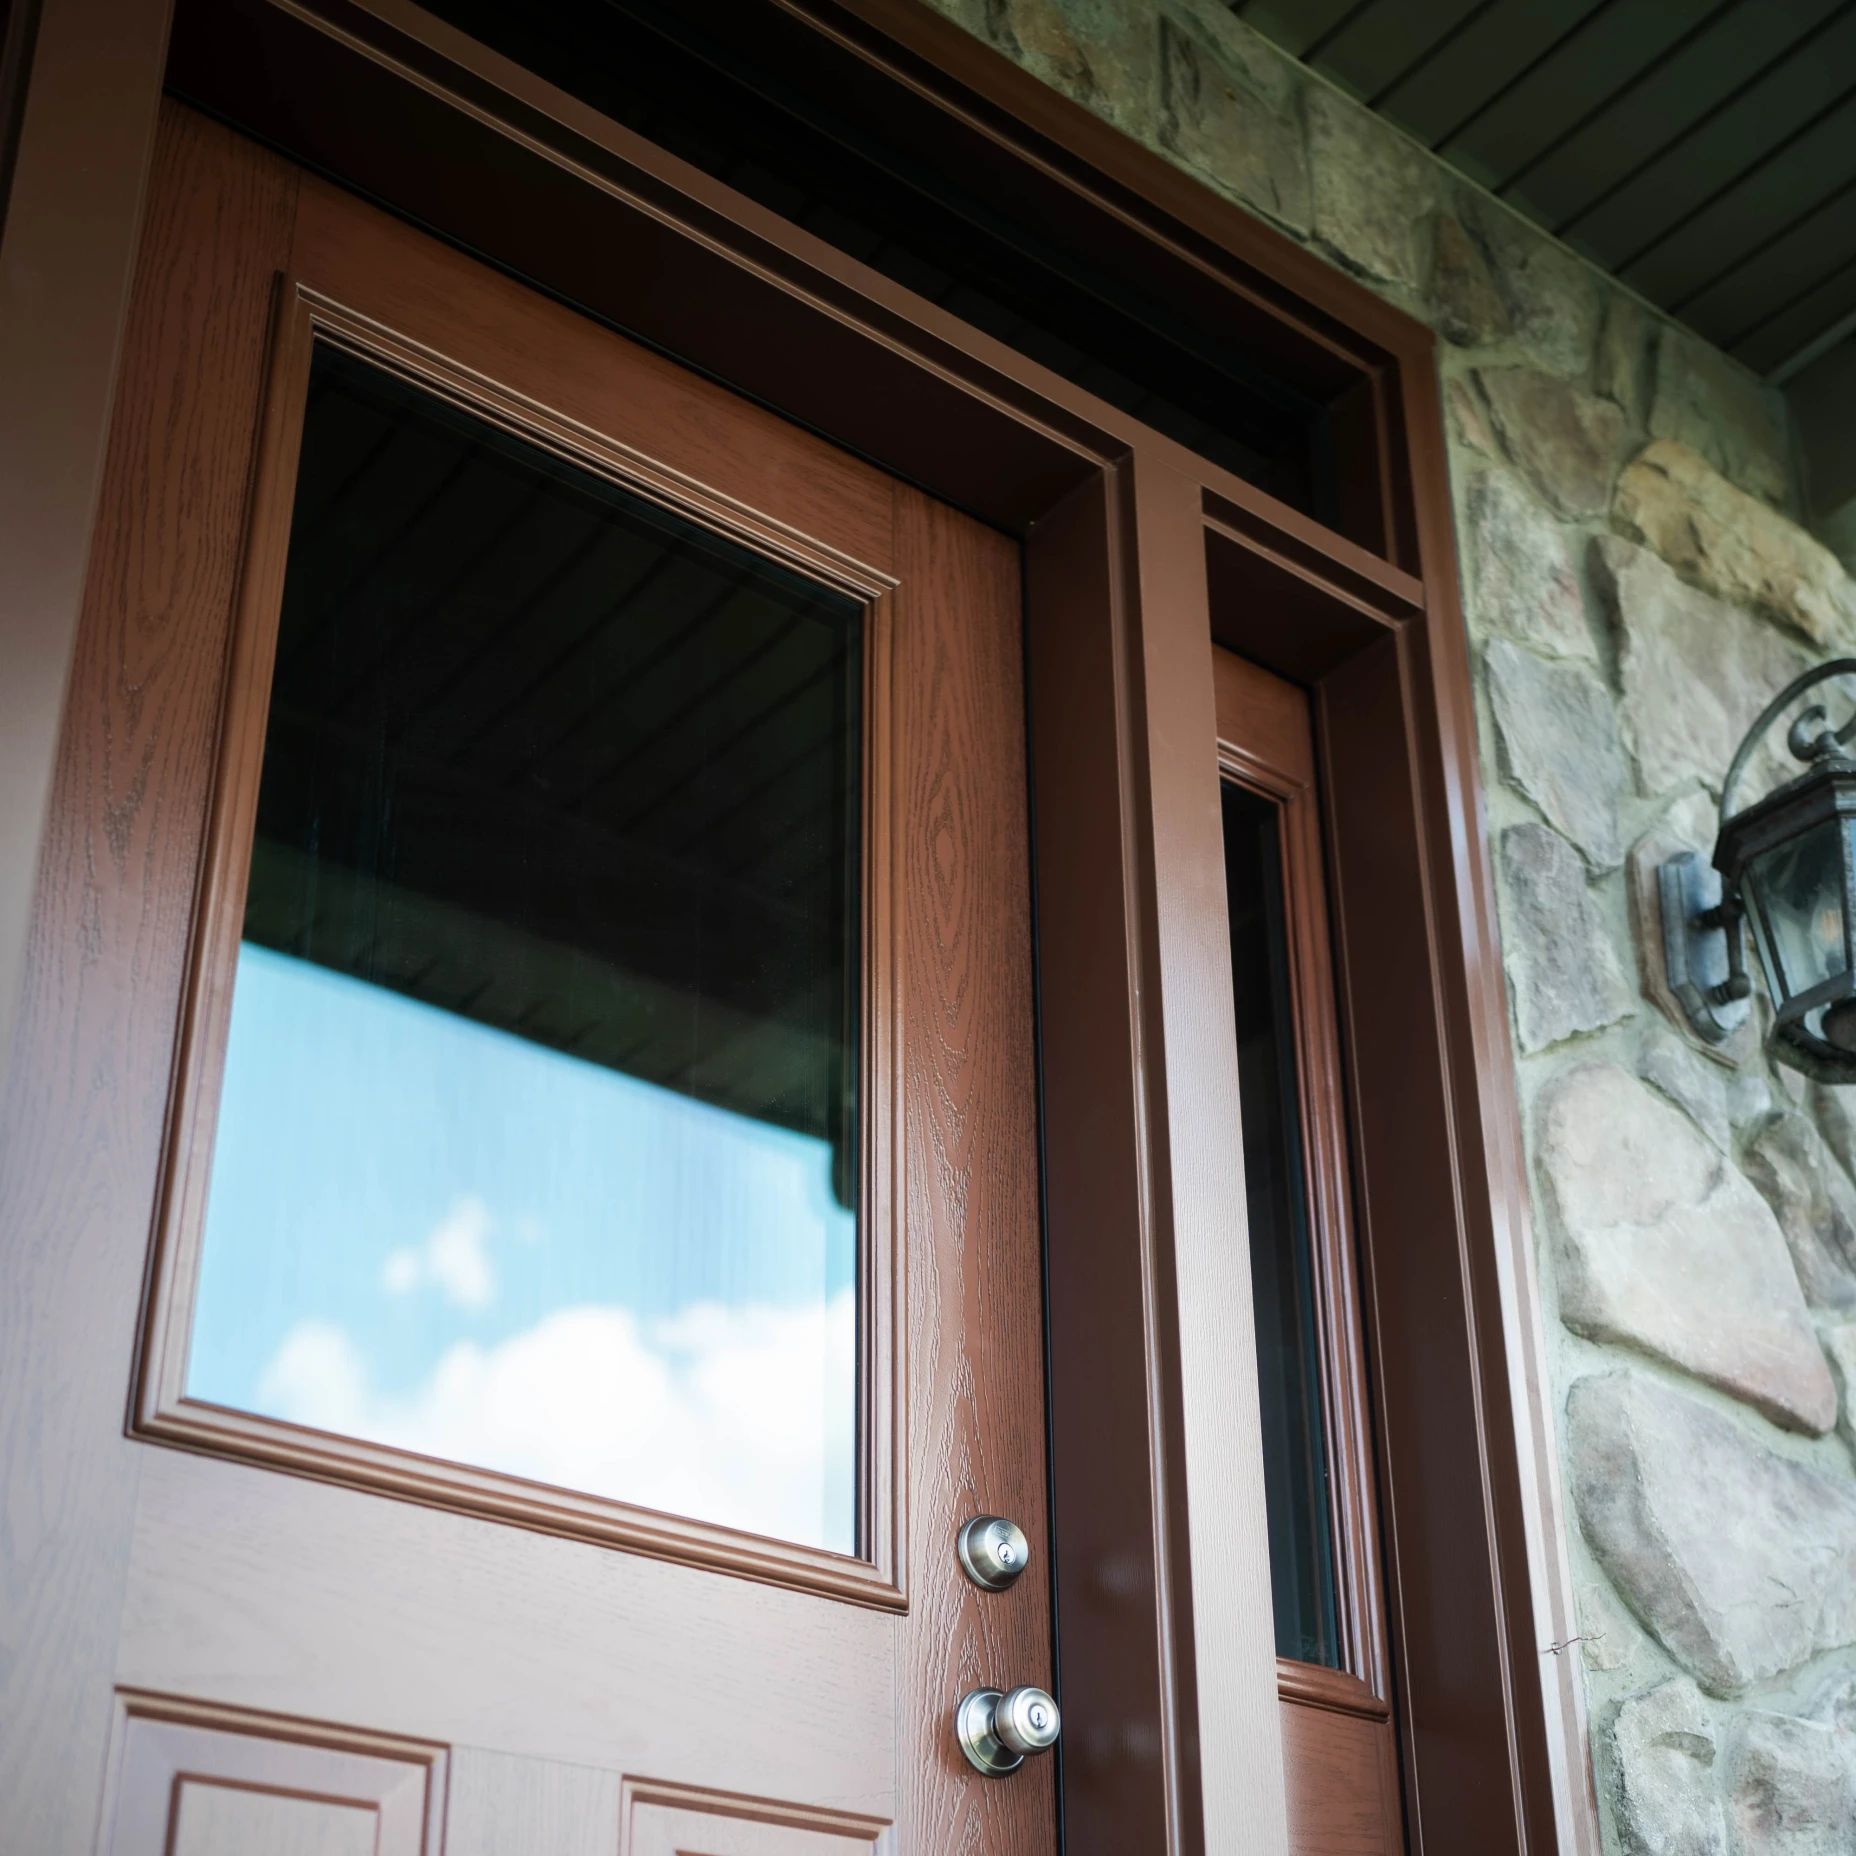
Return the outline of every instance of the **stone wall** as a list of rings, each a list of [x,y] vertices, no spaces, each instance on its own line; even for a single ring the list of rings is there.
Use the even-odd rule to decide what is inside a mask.
[[[1047,81],[1437,328],[1511,1005],[1565,1483],[1571,1497],[1573,1566],[1606,1847],[1635,1856],[1856,1852],[1856,1093],[1809,1089],[1760,1054],[1757,1016],[1723,1053],[1704,1049],[1658,1001],[1658,973],[1636,944],[1643,884],[1660,854],[1712,844],[1718,783],[1739,735],[1772,692],[1801,666],[1856,645],[1856,592],[1837,560],[1788,518],[1798,508],[1782,401],[1284,56],[1210,0],[937,0],[948,13]]]

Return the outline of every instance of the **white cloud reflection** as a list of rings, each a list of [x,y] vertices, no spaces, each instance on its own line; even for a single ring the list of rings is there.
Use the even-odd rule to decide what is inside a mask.
[[[854,1551],[855,1300],[848,1288],[829,1300],[795,1306],[696,1304],[644,1323],[623,1306],[591,1305],[562,1309],[493,1346],[457,1340],[410,1395],[376,1391],[368,1361],[345,1329],[329,1322],[301,1321],[287,1333],[259,1377],[257,1409],[293,1422],[847,1553]],[[401,1252],[387,1262],[389,1288],[397,1256],[411,1257],[455,1298],[458,1289],[434,1261],[441,1233],[469,1229],[480,1254],[484,1230],[460,1217],[475,1201],[464,1201],[418,1252]],[[457,1279],[477,1288],[483,1280],[462,1271]]]
[[[390,1293],[405,1294],[428,1282],[434,1285],[456,1306],[473,1310],[485,1309],[495,1300],[498,1282],[485,1245],[493,1223],[488,1207],[474,1195],[462,1195],[418,1249],[402,1248],[390,1253],[383,1267],[382,1286]]]

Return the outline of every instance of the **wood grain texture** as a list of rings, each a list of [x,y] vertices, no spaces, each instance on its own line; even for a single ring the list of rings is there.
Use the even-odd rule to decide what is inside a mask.
[[[206,798],[254,436],[248,415],[263,363],[273,270],[286,253],[296,180],[287,166],[210,126],[165,110],[89,576],[39,882],[28,976],[0,1128],[0,1512],[0,1641],[0,1786],[15,1850],[74,1850],[91,1836],[111,1706],[109,1691],[139,1452],[122,1437],[126,1394]]]
[[[189,1776],[171,1779],[173,1811],[165,1823],[158,1817],[147,1819],[145,1835],[124,1837],[124,1849],[160,1856],[247,1856],[251,1850],[264,1850],[267,1856],[375,1856],[381,1845],[379,1812],[365,1804],[222,1784]]]
[[[200,1233],[203,1227],[264,747],[267,711],[311,356],[311,328],[301,306],[281,280],[274,294],[269,362],[258,402],[245,410],[258,432],[250,512],[245,526],[225,676],[225,694],[210,784],[210,810],[202,852],[150,1269],[149,1309],[141,1339],[134,1419],[141,1430],[184,1394]]]
[[[705,355],[703,365],[757,400],[1004,526],[1024,521],[1089,472],[1101,432],[1069,404],[1083,396],[1053,374],[1030,396],[992,358],[1010,352],[914,295],[409,4],[377,0],[324,19],[320,9],[255,0],[204,0],[187,6],[176,27],[174,80],[187,95],[278,138],[309,165],[344,178],[468,249],[495,251],[500,264],[677,356]],[[1003,392],[1016,409],[993,408],[988,444],[971,444],[965,419]]]
[[[6,410],[0,441],[0,632],[7,667],[0,681],[0,1071],[14,1053],[48,799],[56,777],[61,720],[85,591],[141,228],[141,208],[152,156],[172,0],[14,0],[0,60],[0,209],[0,403]]]
[[[1313,792],[1316,776],[1316,757],[1308,698],[1301,688],[1222,647],[1213,653],[1214,708],[1221,758],[1246,764],[1267,791]],[[1217,630],[1218,616],[1214,611],[1211,625]]]
[[[1392,1705],[1358,1677],[1348,1672],[1278,1657],[1277,1684],[1279,1697],[1285,1701],[1381,1720],[1390,1719]]]
[[[1053,1761],[1039,1757],[1002,1782],[978,1775],[959,1752],[951,1726],[957,1701],[975,1686],[1052,1685],[1043,1427],[1022,1422],[1043,1404],[1040,1250],[1019,549],[1010,541],[901,485],[895,490],[899,590],[893,640],[896,699],[896,910],[906,929],[900,1010],[906,1075],[901,1177],[906,1208],[913,1601],[901,1649],[899,1840],[906,1850],[1033,1851],[1055,1848]],[[1015,1518],[1034,1544],[1031,1566],[1005,1593],[982,1593],[960,1573],[952,1546],[960,1524],[982,1511]]]
[[[1297,1856],[1398,1856],[1406,1847],[1398,1790],[1396,1749],[1391,1721],[1287,1700],[1281,1705],[1290,1846]]]
[[[449,1755],[444,1856],[503,1856],[534,1851],[535,1856],[612,1856],[619,1847],[622,1785],[618,1773],[600,1768],[494,1752],[483,1748],[454,1746]]]
[[[121,1615],[120,1682],[254,1710],[360,1723],[381,1732],[774,1797],[890,1816],[896,1789],[897,1621],[892,1614],[202,1454],[150,1448],[141,1479],[132,1573]]]
[[[446,1753],[440,1748],[395,1745],[353,1730],[171,1705],[158,1696],[132,1696],[119,1714],[116,1767],[103,1829],[103,1856],[355,1856],[438,1856],[443,1845]]]
[[[1154,1106],[1152,1166],[1153,1239],[1170,1257],[1181,1392],[1179,1430],[1189,1549],[1205,1847],[1274,1856],[1287,1849],[1254,1322],[1251,1302],[1217,747],[1211,631],[1200,485],[1179,473],[1136,457],[1130,522],[1137,590],[1136,755],[1146,772],[1139,824],[1152,863],[1145,874],[1144,1028]]]
[[[694,1787],[683,1787],[630,1778],[624,1782],[619,1856],[689,1856],[700,1849],[704,1856],[894,1856],[893,1827],[886,1821]]]
[[[1497,1541],[1496,1664],[1521,1671],[1540,1659],[1534,1616],[1555,1617],[1569,1602],[1549,1415],[1544,1410],[1521,1169],[1478,797],[1473,710],[1463,665],[1432,336],[1314,257],[1294,250],[915,0],[856,0],[863,26],[812,0],[725,7],[717,1],[704,25],[737,46],[777,13],[801,29],[752,41],[805,82],[855,40],[850,60],[834,66],[850,104],[912,112],[929,161],[978,120],[988,162],[1017,188],[1054,158],[1074,201],[1101,201],[1161,259],[1140,264],[1144,283],[1170,299],[1177,286],[1162,245],[1214,270],[1238,256],[1254,301],[1268,311],[1298,357],[1347,355],[1350,430],[1362,379],[1374,378],[1370,437],[1383,472],[1384,544],[1422,583],[1422,608],[1399,589],[1399,624],[1428,640],[1396,740],[1408,760],[1381,785],[1420,782],[1424,824],[1402,851],[1431,867],[1419,901],[1437,899],[1424,984],[1453,1081],[1443,1101],[1459,1196],[1450,1241],[1471,1250],[1477,1314],[1493,1344],[1475,1347],[1485,1425],[1474,1457],[1454,1458],[1454,1489],[1432,1523],[1446,1540],[1460,1523],[1462,1490],[1480,1487],[1478,1522]],[[1049,486],[1071,464],[1026,441],[1062,433],[1101,460],[1124,453],[1113,433],[1240,507],[1281,563],[1307,561],[1307,543],[1281,511],[1079,394],[1071,394],[796,233],[479,49],[448,42],[397,0],[374,0],[394,48],[316,67],[335,105],[304,106],[304,88],[281,98],[333,168],[351,162],[447,229],[619,317],[653,313],[681,350],[834,432],[855,430],[861,450],[1006,523],[1036,523],[1057,498]],[[1522,1801],[1508,1840],[1551,1841],[1556,1814],[1582,1848],[1596,1836],[1579,1683],[1556,1658],[1543,1664],[1546,1709],[1482,1696],[1469,1715],[1501,1725],[1483,1766]],[[580,159],[644,183],[654,208],[745,259],[724,291],[665,244],[653,246],[648,293],[584,256],[605,249],[598,212],[535,180]],[[1303,601],[1293,613],[1254,601],[1278,650],[1313,655],[1301,674],[1326,675],[1348,652],[1371,652],[1389,629],[1376,598],[1310,600],[1308,578],[1274,573],[1274,584]],[[492,129],[465,147],[461,110],[422,106],[418,83],[350,90],[362,61],[383,74],[393,55],[422,62],[420,84],[453,84]],[[1449,1846],[1478,1837],[1447,1783],[1438,1790],[1434,1834]],[[448,159],[497,178],[494,187],[447,185]],[[926,378],[961,383],[922,417]],[[1316,551],[1350,571],[1347,546],[1318,535]],[[782,281],[769,314],[759,288],[771,265]],[[353,110],[349,97],[392,98],[386,110]],[[788,312],[808,295],[818,326]],[[1437,1620],[1439,1649],[1463,1621]],[[1349,470],[1349,500],[1358,505],[1364,480]],[[796,357],[825,357],[792,381]],[[840,344],[822,324],[859,331]]]
[[[1066,1847],[1079,1856],[1195,1848],[1200,1831],[1179,1719],[1192,1713],[1191,1658],[1176,1647],[1190,1629],[1190,1602],[1172,1603],[1170,1542],[1180,1522],[1167,1503],[1165,1423],[1178,1398],[1159,1378],[1157,1329],[1164,1320],[1148,1242],[1137,1001],[1140,987],[1125,737],[1126,615],[1114,475],[1083,486],[1034,528],[1026,546],[1027,642],[1035,807],[1053,1512],[1064,1714],[1063,1792]]]
[[[891,516],[886,478],[844,452],[651,351],[605,330],[597,337],[606,365],[591,371],[584,365],[592,329],[583,317],[321,182],[307,181],[292,260],[295,275],[334,302],[439,354],[539,407],[569,411],[573,422],[751,511],[777,512],[785,525],[860,562],[882,569],[890,546]]]

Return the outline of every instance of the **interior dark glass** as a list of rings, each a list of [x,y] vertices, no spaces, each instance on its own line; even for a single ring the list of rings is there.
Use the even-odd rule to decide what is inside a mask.
[[[1331,1537],[1329,1472],[1323,1430],[1320,1339],[1317,1325],[1288,946],[1279,806],[1229,781],[1222,799],[1253,1300],[1256,1334],[1276,1646],[1279,1657],[1339,1667],[1338,1607]]]

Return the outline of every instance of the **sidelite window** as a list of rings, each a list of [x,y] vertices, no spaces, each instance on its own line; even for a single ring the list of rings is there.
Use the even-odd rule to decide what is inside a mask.
[[[1308,1212],[1279,804],[1228,780],[1222,792],[1245,1173],[1277,1655],[1334,1668],[1341,1662],[1333,1552],[1329,1464],[1323,1428],[1322,1361]]]
[[[338,347],[318,342],[312,364],[186,1376],[188,1398],[849,1555],[857,1542],[859,879],[863,606]]]
[[[1397,1802],[1391,1779],[1383,1584],[1378,1542],[1376,1487],[1332,958],[1329,945],[1315,733],[1306,691],[1220,648],[1214,669],[1246,1205],[1279,1685],[1291,1744],[1332,1732],[1341,1715],[1357,1721],[1360,1796]]]

